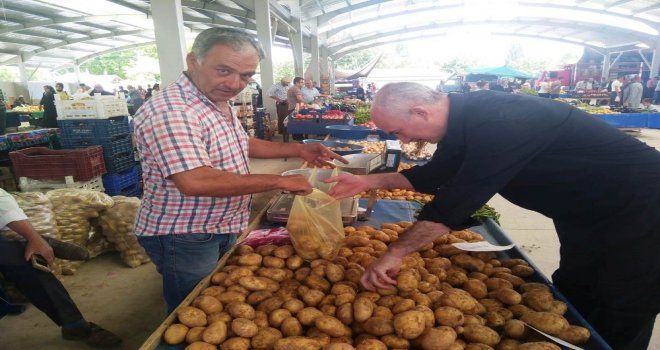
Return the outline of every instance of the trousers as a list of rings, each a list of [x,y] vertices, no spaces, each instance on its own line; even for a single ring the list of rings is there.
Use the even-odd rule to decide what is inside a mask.
[[[83,320],[83,316],[65,288],[53,274],[35,269],[22,257],[25,249],[25,243],[21,241],[9,241],[0,239],[0,271],[5,279],[15,284],[18,290],[35,306],[49,317],[55,323],[59,326],[70,324]]]
[[[646,350],[651,337],[656,316],[660,311],[660,255],[658,251],[660,238],[657,231],[628,240],[625,239],[625,233],[620,235],[621,244],[609,244],[602,231],[573,227],[571,224],[554,222],[561,243],[560,252],[560,266],[552,275],[553,283],[567,298],[614,350]]]
[[[156,266],[157,270],[163,277],[163,295],[168,307],[168,313],[172,312],[187,296],[202,279],[212,272],[220,258],[232,247],[236,240],[236,234],[224,234],[197,233],[193,234],[184,234],[153,236],[138,236],[138,240]]]

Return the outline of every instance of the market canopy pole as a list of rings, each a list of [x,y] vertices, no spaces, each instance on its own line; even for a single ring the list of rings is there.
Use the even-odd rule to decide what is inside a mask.
[[[659,73],[660,67],[660,34],[656,39],[655,48],[654,46],[652,61],[650,69],[650,77],[652,77],[660,75],[660,71]]]
[[[274,80],[274,73],[272,57],[273,48],[272,44],[273,40],[271,24],[270,5],[270,0],[254,0],[254,7],[258,39],[262,46],[266,57],[265,59],[261,60],[260,65],[261,88],[264,93],[263,104],[267,111],[274,114],[276,113],[276,109],[275,100],[267,97],[267,92],[273,84]]]
[[[302,77],[304,73],[303,60],[303,38],[300,5],[300,0],[287,0],[281,2],[281,3],[289,6],[291,17],[291,25],[294,29],[289,31],[289,39],[291,44],[293,55],[295,77],[296,76]]]
[[[159,63],[161,75],[161,85],[166,86],[170,83],[176,80],[181,73],[186,68],[185,61],[186,51],[182,12],[181,0],[159,0],[157,1],[151,1],[151,10],[153,15],[154,29]]]
[[[313,18],[305,23],[309,25],[311,33],[310,44],[310,48],[311,58],[307,72],[309,73],[304,78],[311,78],[315,83],[320,83],[319,50],[319,45],[318,26],[317,19]]]

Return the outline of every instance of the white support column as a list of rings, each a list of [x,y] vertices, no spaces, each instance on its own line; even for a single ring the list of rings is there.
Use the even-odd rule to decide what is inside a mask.
[[[289,31],[289,39],[292,47],[294,66],[294,70],[295,76],[302,77],[304,73],[303,60],[303,41],[300,5],[300,0],[289,0],[281,2],[289,6],[291,13],[291,25],[294,29]]]
[[[26,90],[27,88],[28,78],[23,59],[22,55],[18,55],[17,57],[19,73],[19,77],[22,85]]]
[[[332,94],[333,90],[334,84],[330,77],[331,75],[330,68],[329,64],[330,60],[328,56],[328,51],[327,46],[321,45],[319,49],[319,57],[320,55],[319,63],[320,85],[323,93]]]
[[[181,72],[186,69],[185,59],[186,53],[186,48],[182,15],[182,8],[180,0],[160,0],[151,2],[151,9],[153,16],[154,28],[161,75],[161,85],[166,86],[177,79]]]
[[[319,41],[317,23],[317,19],[315,18],[307,22],[308,23],[311,31],[310,46],[311,59],[309,65],[308,72],[308,76],[305,76],[305,78],[310,78],[316,82],[320,82],[320,70],[319,63],[320,59],[319,54]]]
[[[272,58],[273,46],[273,39],[271,30],[270,13],[270,0],[254,0],[255,15],[258,38],[263,48],[266,57],[260,63],[261,88],[263,92],[263,104],[267,111],[271,114],[271,118],[277,119],[276,112],[277,111],[275,101],[268,96],[269,89],[273,86],[274,78],[274,70]]]
[[[660,75],[660,36],[658,36],[655,46],[652,59],[650,70],[650,77],[652,77]]]
[[[603,64],[601,77],[606,77],[608,82],[610,80],[609,76],[610,64],[611,66],[610,59],[610,54],[609,52],[605,52],[603,58]]]
[[[78,85],[81,83],[80,72],[80,64],[76,61],[73,66],[74,66],[74,71],[76,79],[76,81]]]

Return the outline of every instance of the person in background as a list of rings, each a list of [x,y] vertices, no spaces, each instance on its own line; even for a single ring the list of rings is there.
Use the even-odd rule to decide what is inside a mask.
[[[653,98],[654,90],[658,83],[658,79],[654,76],[647,80],[645,85],[644,86],[644,98]]]
[[[143,169],[144,193],[136,218],[134,232],[163,277],[163,294],[171,313],[198,283],[214,269],[220,257],[232,247],[238,234],[247,227],[250,213],[251,194],[280,189],[304,196],[312,191],[312,185],[301,175],[286,176],[250,173],[249,158],[277,158],[300,157],[314,166],[321,166],[331,159],[346,160],[320,144],[276,143],[249,137],[228,102],[248,85],[265,53],[254,35],[240,29],[215,27],[203,31],[196,37],[190,53],[186,56],[187,70],[175,81],[145,103],[133,118],[135,138]]]
[[[614,350],[647,350],[656,316],[660,311],[660,214],[660,152],[586,112],[564,103],[524,95],[502,94],[486,91],[477,93],[442,95],[418,83],[393,83],[383,87],[376,96],[371,109],[372,122],[384,132],[396,135],[401,142],[424,141],[438,144],[437,150],[429,163],[399,172],[359,176],[347,174],[327,179],[326,183],[337,182],[328,193],[337,198],[345,198],[367,190],[397,188],[435,194],[434,200],[423,207],[415,224],[390,245],[386,251],[362,273],[361,284],[368,290],[393,288],[403,258],[453,230],[459,230],[477,224],[470,216],[497,193],[517,205],[540,213],[553,220],[561,244],[559,266],[552,276],[553,284],[558,288]]]
[[[61,328],[61,335],[65,340],[82,341],[95,348],[108,347],[120,344],[121,338],[97,325],[85,319],[65,288],[61,283],[52,273],[43,271],[33,267],[30,261],[37,256],[41,257],[48,265],[52,264],[55,256],[61,257],[35,230],[12,196],[0,188],[0,228],[8,227],[23,237],[26,241],[10,241],[0,237],[0,273],[9,281],[15,284],[18,290],[35,306],[44,313],[56,324]],[[12,304],[14,312],[22,312]],[[83,248],[74,246],[84,252],[89,253]],[[71,245],[63,242],[57,242],[60,244]],[[6,311],[12,309],[5,306]]]
[[[305,79],[304,85],[301,89],[301,90],[305,103],[310,104],[314,103],[315,99],[320,95],[319,91],[315,88],[311,79]]]
[[[444,92],[444,84],[445,84],[444,80],[440,80],[436,87],[436,91],[439,92]]]
[[[69,100],[70,98],[67,92],[63,90],[64,86],[63,83],[58,82],[58,83],[55,84],[56,95],[58,100]]]
[[[128,90],[123,87],[124,86],[119,86],[118,88],[118,92],[121,93],[121,97],[126,98],[128,97]]]
[[[152,96],[156,94],[160,91],[160,85],[159,83],[155,83],[152,88]]]
[[[610,104],[615,105],[620,105],[621,101],[621,89],[623,85],[623,79],[622,77],[618,77],[612,81],[611,84]]]
[[[656,77],[658,78],[658,82],[655,88],[653,98],[655,104],[660,104],[660,77]]]
[[[538,91],[538,96],[544,98],[550,98],[550,94],[549,91],[550,87],[550,83],[548,78],[544,78],[539,84]]]
[[[89,95],[92,96],[99,94],[100,95],[107,95],[111,96],[114,95],[113,93],[105,90],[101,84],[95,84],[93,90],[89,92]]]
[[[655,113],[660,112],[660,106],[657,105],[652,102],[654,101],[650,98],[646,98],[642,100],[643,109],[644,109],[652,113]]]
[[[144,98],[145,101],[149,100],[152,96],[153,92],[153,90],[151,86],[149,86],[146,91]]]
[[[83,83],[81,83],[80,82],[79,87],[76,91],[76,93],[84,93],[89,90],[87,85]]]
[[[40,101],[40,109],[44,111],[43,118],[41,122],[43,127],[48,128],[58,128],[57,119],[57,114],[55,104],[55,89],[49,85],[44,85],[44,92]]]
[[[127,87],[128,91],[128,103],[132,104],[132,111],[131,115],[134,115],[143,104],[144,100],[138,90],[133,87],[132,85],[128,85]]]
[[[460,89],[463,91],[461,92],[466,94],[471,92],[471,87],[468,82],[464,82],[462,85],[462,88]]]
[[[29,104],[25,100],[23,95],[19,95],[17,99],[14,102],[11,107],[14,108],[18,107],[29,106]]]
[[[296,106],[300,103],[304,103],[304,99],[301,90],[304,84],[304,79],[301,77],[295,77],[293,81],[293,85],[287,90],[287,114],[289,114],[295,110]]]
[[[477,82],[476,85],[479,91],[480,90],[488,90],[490,89],[489,84],[489,82],[480,80],[480,81]]]
[[[641,79],[639,76],[635,76],[627,87],[623,89],[622,102],[623,107],[640,108],[640,106],[643,94],[643,86],[641,83]]]
[[[276,100],[276,111],[278,119],[278,132],[283,135],[284,131],[284,121],[288,114],[287,94],[289,87],[290,79],[286,77],[282,77],[279,84],[276,84],[271,87],[268,94],[270,98]]]
[[[549,91],[549,97],[553,99],[559,98],[561,91],[562,84],[560,79],[558,78],[556,73],[552,71],[549,75],[550,79],[549,88],[548,93]]]
[[[362,85],[361,82],[356,89],[356,99],[363,101],[365,101],[366,95],[365,90]]]

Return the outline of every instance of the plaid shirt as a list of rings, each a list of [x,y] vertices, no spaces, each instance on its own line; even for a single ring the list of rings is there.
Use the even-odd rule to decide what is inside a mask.
[[[135,224],[135,234],[141,236],[195,233],[237,233],[248,225],[251,196],[245,195],[228,197],[186,196],[180,192],[168,177],[174,174],[204,166],[239,174],[249,174],[248,157],[248,136],[235,116],[225,116],[216,105],[202,94],[186,75],[182,74],[177,80],[145,103],[139,110],[134,119],[135,135],[142,163],[144,183],[144,193]]]

